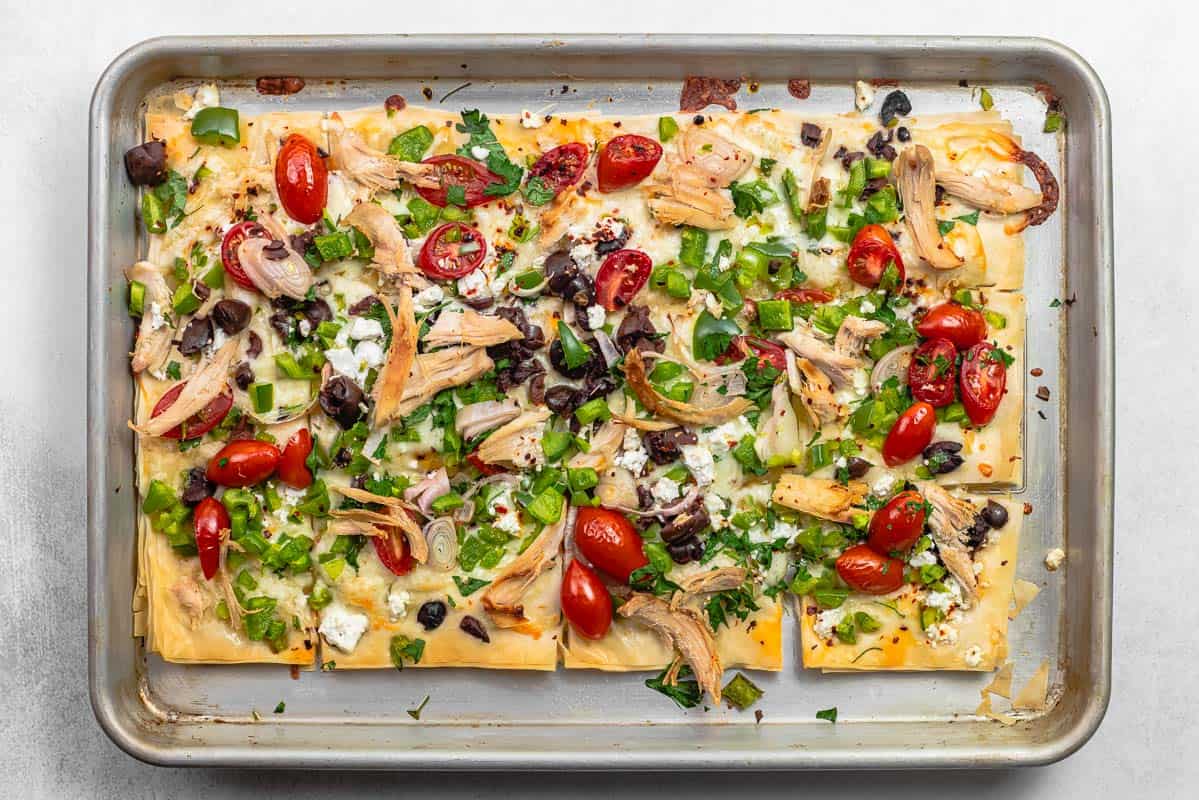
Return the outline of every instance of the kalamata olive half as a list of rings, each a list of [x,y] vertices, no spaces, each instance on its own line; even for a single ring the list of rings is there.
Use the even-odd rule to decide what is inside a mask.
[[[181,336],[179,347],[180,353],[186,356],[194,355],[202,351],[205,346],[212,342],[213,336],[213,327],[209,318],[193,318],[185,328]]]
[[[362,407],[365,397],[361,388],[346,376],[335,376],[319,392],[319,402],[322,409],[330,417],[343,429],[350,429],[363,415]]]
[[[947,440],[930,444],[923,450],[922,455],[925,464],[931,474],[935,475],[951,473],[963,464],[963,457],[959,454],[963,444]]]
[[[1004,527],[1008,521],[1009,515],[1007,509],[1002,505],[994,501],[989,501],[980,514],[991,528],[998,529]]]
[[[702,559],[704,552],[703,542],[696,536],[691,536],[681,541],[667,544],[666,548],[670,556],[675,563],[684,564]]]
[[[444,621],[446,616],[447,608],[446,603],[439,601],[428,601],[421,606],[418,612],[417,617],[418,622],[423,626],[426,631],[433,630],[439,627]]]
[[[660,534],[664,542],[668,543],[683,542],[694,537],[710,525],[710,518],[708,510],[701,504],[680,514],[663,527]]]
[[[189,470],[186,475],[182,496],[183,503],[190,506],[194,506],[213,494],[216,488],[215,484],[207,479],[205,467],[196,467]]]
[[[873,466],[869,461],[855,456],[848,459],[846,469],[850,478],[857,479],[862,478]]]
[[[681,457],[681,446],[697,444],[697,437],[695,433],[682,427],[678,427],[660,431],[649,431],[642,436],[650,457],[656,464],[663,465],[670,463]]]
[[[548,388],[545,392],[545,403],[552,412],[564,417],[570,415],[581,403],[578,391],[568,385],[562,384]]]
[[[489,634],[480,621],[474,617],[468,615],[463,617],[459,626],[461,630],[469,635],[486,643],[490,642]]]
[[[549,354],[551,363],[555,370],[564,376],[571,379],[581,379],[588,376],[601,374],[605,367],[598,345],[593,337],[582,342],[590,348],[590,356],[586,362],[574,367],[569,367],[566,363],[561,339],[557,339],[550,345]]]
[[[909,99],[903,91],[895,90],[886,95],[880,111],[880,118],[884,126],[889,126],[897,116],[906,116],[911,113],[912,107]]]
[[[160,141],[149,141],[128,150],[124,156],[125,167],[131,182],[136,186],[156,186],[165,181],[167,177],[165,144]]]
[[[216,303],[213,309],[211,317],[214,322],[227,335],[233,336],[245,329],[251,320],[252,310],[248,304],[234,299],[223,299]]]

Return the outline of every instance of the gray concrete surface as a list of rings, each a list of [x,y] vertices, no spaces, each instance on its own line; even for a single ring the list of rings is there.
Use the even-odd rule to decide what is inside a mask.
[[[773,3],[523,2],[515,4],[459,2],[447,15],[443,6],[345,0],[335,3],[265,1],[238,7],[193,3],[9,1],[0,30],[0,225],[0,328],[4,349],[0,417],[0,694],[7,706],[0,714],[0,790],[17,797],[161,797],[403,793],[450,796],[735,795],[906,797],[1193,797],[1199,769],[1193,668],[1198,656],[1196,603],[1186,598],[1199,562],[1192,505],[1199,421],[1194,410],[1199,378],[1194,366],[1198,182],[1194,140],[1199,119],[1193,82],[1195,6],[1144,3],[1106,8],[1095,2],[922,3],[919,9],[874,3]],[[85,161],[87,105],[96,76],[119,51],[142,38],[167,33],[438,32],[465,31],[669,31],[706,30],[754,32],[1039,34],[1065,41],[1090,60],[1107,84],[1115,118],[1119,433],[1115,693],[1105,725],[1081,752],[1051,768],[996,773],[716,776],[539,776],[313,775],[164,770],[135,763],[109,743],[92,719],[87,699],[84,526],[84,307]],[[1156,586],[1137,606],[1128,602],[1132,586]]]

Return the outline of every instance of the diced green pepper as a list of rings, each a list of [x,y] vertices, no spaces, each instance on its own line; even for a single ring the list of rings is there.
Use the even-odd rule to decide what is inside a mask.
[[[866,164],[866,175],[867,179],[872,179],[886,177],[890,175],[892,166],[890,162],[884,159],[876,159],[867,157],[865,160]]]
[[[863,633],[871,633],[876,632],[881,629],[881,623],[871,615],[865,612],[855,612],[854,619],[857,626]]]
[[[152,514],[162,511],[174,505],[177,501],[176,494],[172,488],[159,479],[153,479],[148,488],[142,506],[143,513]]]
[[[517,214],[514,218],[508,229],[507,234],[510,239],[519,243],[524,243],[530,241],[536,234],[539,229],[537,225],[531,225],[523,215]]]
[[[548,462],[554,462],[563,457],[574,443],[574,436],[568,431],[561,431],[547,430],[542,436],[542,449]]]
[[[1000,330],[1006,328],[1007,324],[1007,320],[1005,316],[997,312],[989,310],[984,310],[983,314],[988,326],[993,329]]]
[[[200,307],[201,301],[195,294],[193,285],[189,282],[185,282],[176,289],[173,295],[172,302],[172,306],[176,314],[180,316],[193,313]]]
[[[955,422],[960,423],[966,421],[968,418],[963,404],[959,402],[955,402],[944,408],[944,422]]]
[[[827,207],[821,207],[813,210],[804,215],[803,219],[803,223],[806,234],[813,240],[818,240],[824,237],[827,230]]]
[[[684,366],[676,362],[663,360],[659,360],[656,366],[650,374],[650,380],[656,383],[665,384],[682,375],[685,370]]]
[[[217,107],[208,107],[200,110],[193,119],[191,133],[194,139],[203,144],[212,145],[232,146],[240,143],[239,115],[236,109]]]
[[[135,280],[130,280],[129,285],[128,303],[130,316],[139,317],[143,315],[145,310],[145,294],[146,288],[144,284]]]
[[[598,483],[598,474],[595,469],[588,467],[583,468],[573,469],[568,469],[568,484],[570,489],[574,492],[583,492],[595,487]]]
[[[457,492],[451,491],[434,500],[431,504],[432,510],[438,514],[442,514],[451,511],[464,505],[464,499]]]
[[[329,234],[315,237],[313,241],[315,246],[323,261],[332,261],[350,257],[354,252],[353,244],[348,234],[342,230]]]
[[[207,286],[214,289],[220,289],[224,287],[225,272],[221,263],[216,263],[202,276],[201,280]]]
[[[266,413],[274,409],[274,389],[273,384],[264,382],[258,382],[250,385],[248,391],[256,413]]]
[[[684,227],[681,232],[681,239],[679,259],[681,263],[696,268],[704,266],[709,239],[709,235],[706,230],[690,227]]]
[[[1059,112],[1050,112],[1046,115],[1043,127],[1043,132],[1048,133],[1058,132],[1064,125],[1064,118]]]
[[[610,416],[610,411],[608,407],[606,399],[602,397],[597,397],[585,403],[575,410],[575,415],[580,424],[584,426],[588,425],[597,420],[607,420]]]
[[[421,161],[425,153],[433,142],[434,137],[427,127],[421,125],[410,129],[393,138],[388,149],[388,154],[398,157],[401,161],[416,162]]]
[[[644,542],[643,548],[652,568],[658,573],[665,574],[669,572],[673,566],[673,560],[670,556],[663,543],[659,541]]]
[[[866,166],[865,159],[860,159],[852,163],[850,170],[850,177],[845,192],[846,205],[851,204],[853,200],[857,198],[865,188],[867,180],[866,175]]]
[[[675,270],[671,270],[666,276],[665,288],[668,295],[676,298],[683,299],[689,298],[691,294],[691,286],[690,282],[682,272]]]
[[[580,341],[567,324],[560,319],[557,324],[558,331],[563,350],[563,357],[567,367],[572,370],[585,364],[591,357],[592,352],[590,347]]]
[[[274,360],[277,368],[290,378],[303,380],[315,378],[314,373],[306,369],[298,363],[294,355],[289,352],[283,352],[275,355]]]
[[[806,212],[800,192],[797,179],[792,170],[788,168],[784,172],[782,178],[782,188],[785,199],[793,217],[798,221],[802,221]]]
[[[553,487],[547,487],[530,502],[526,508],[529,514],[543,524],[552,524],[558,521],[561,517],[565,501],[564,495]]]
[[[857,640],[854,622],[852,616],[847,616],[833,628],[836,636],[842,643],[849,644],[854,644]]]
[[[753,705],[763,696],[763,691],[749,680],[744,674],[738,672],[725,686],[722,691],[723,697],[739,710],[743,710]]]
[[[662,393],[670,399],[685,403],[689,401],[694,390],[694,384],[690,381],[678,381]]]
[[[528,270],[517,275],[513,278],[513,282],[520,288],[526,290],[532,289],[542,283],[544,276],[539,272],[535,270]]]
[[[670,141],[677,133],[679,129],[677,121],[672,117],[663,116],[659,118],[658,125],[659,137],[660,141],[664,143]]]
[[[329,605],[333,599],[332,593],[328,587],[323,583],[317,582],[314,586],[309,596],[308,603],[314,610],[319,610]],[[344,561],[342,561],[343,566],[344,568]]]
[[[792,330],[794,326],[790,301],[784,299],[779,300],[760,300],[757,305],[759,323],[763,330],[776,331],[787,331]]]

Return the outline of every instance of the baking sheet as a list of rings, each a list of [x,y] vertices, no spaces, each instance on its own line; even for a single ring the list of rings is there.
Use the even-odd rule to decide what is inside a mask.
[[[120,746],[153,762],[417,768],[460,767],[624,768],[914,766],[1038,763],[1060,757],[1086,740],[1107,705],[1110,629],[1111,267],[1107,100],[1087,66],[1061,47],[1033,40],[826,39],[802,37],[723,38],[718,45],[692,37],[532,37],[159,40],[141,45],[114,63],[97,88],[93,105],[90,258],[89,534],[92,611],[91,691],[98,718]],[[645,113],[676,109],[681,77],[689,72],[748,77],[738,98],[741,108],[781,106],[823,113],[852,110],[853,78],[900,78],[918,114],[976,109],[978,101],[959,79],[986,86],[1027,147],[1042,155],[1062,181],[1063,203],[1047,224],[1026,231],[1027,363],[1044,374],[1027,380],[1023,501],[1030,504],[1017,574],[1042,586],[1042,594],[1011,626],[1010,643],[1018,687],[1045,658],[1050,664],[1055,707],[1010,729],[971,717],[988,676],[965,674],[824,675],[801,670],[795,625],[786,623],[784,671],[751,675],[764,690],[763,718],[726,709],[683,711],[643,686],[645,676],[564,671],[548,674],[455,670],[307,673],[292,681],[282,668],[178,666],[145,655],[128,634],[133,574],[132,438],[125,429],[131,393],[125,352],[131,335],[119,270],[139,253],[133,191],[120,168],[120,153],[140,140],[141,104],[146,97],[218,78],[224,103],[250,113],[270,108],[339,110],[377,104],[397,92],[414,104],[444,104],[453,110]],[[1064,137],[1041,133],[1045,104],[1030,90],[1035,82],[1048,82],[1061,94],[1069,122]],[[288,98],[258,96],[254,76],[304,74],[308,87]],[[1068,548],[1066,571],[1047,574],[1041,558],[1054,545]],[[786,93],[787,78],[812,78],[812,97],[800,104]],[[837,726],[814,719],[816,709],[839,707]],[[419,722],[404,713],[431,695]],[[1040,384],[1052,390],[1048,403],[1033,397]],[[1073,296],[1079,300],[1064,310],[1049,303]],[[280,700],[287,704],[283,716],[270,713]]]

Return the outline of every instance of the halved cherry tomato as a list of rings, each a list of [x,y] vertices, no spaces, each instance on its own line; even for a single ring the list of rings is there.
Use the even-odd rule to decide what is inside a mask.
[[[392,528],[387,537],[381,536],[372,536],[375,551],[381,562],[389,571],[398,576],[406,575],[414,568],[416,561],[412,555],[405,536],[398,528]]]
[[[629,520],[618,512],[600,507],[581,507],[578,512],[574,537],[575,547],[596,567],[616,579],[627,582],[631,573],[649,563],[643,548],[643,541]]]
[[[292,219],[304,224],[312,224],[320,220],[326,204],[328,189],[328,169],[315,144],[300,134],[290,134],[280,149],[275,164],[276,190],[284,210]]]
[[[480,162],[454,154],[446,154],[427,158],[422,163],[435,166],[437,171],[438,185],[434,187],[415,186],[416,191],[424,200],[438,207],[446,207],[449,203],[447,194],[450,187],[457,186],[463,187],[466,207],[473,207],[489,202],[496,198],[483,193],[490,184],[505,182]]]
[[[489,476],[501,473],[505,471],[502,467],[494,464],[490,464],[484,461],[478,456],[477,452],[472,452],[466,455],[466,461],[476,468],[483,476]]]
[[[924,338],[933,339],[937,338],[946,339],[953,343],[958,350],[965,350],[984,340],[987,334],[987,324],[982,313],[954,302],[948,302],[930,308],[915,325],[916,331]]]
[[[561,603],[563,612],[575,631],[586,638],[600,639],[607,633],[613,618],[612,601],[605,586],[595,571],[580,561],[573,558],[564,575],[561,590]]]
[[[902,561],[877,553],[866,544],[858,544],[844,551],[836,560],[835,567],[841,579],[856,591],[872,594],[887,594],[900,588],[904,582],[904,566]]]
[[[597,302],[610,312],[628,305],[648,280],[653,266],[652,259],[645,253],[638,250],[624,249],[615,251],[606,257],[597,273],[595,281]]]
[[[192,439],[200,437],[218,425],[232,408],[233,400],[232,391],[227,385],[225,391],[212,400],[202,409],[183,423],[162,434],[162,438],[175,439]],[[184,381],[175,385],[161,397],[152,410],[151,417],[156,417],[172,406],[188,382]]]
[[[882,453],[885,463],[893,467],[904,463],[918,456],[931,442],[936,424],[935,409],[929,403],[917,401],[900,415],[892,427],[884,442]]]
[[[861,285],[871,288],[878,286],[889,263],[894,263],[898,272],[898,285],[902,286],[905,279],[905,270],[901,256],[889,232],[882,225],[871,224],[863,227],[856,236],[851,246],[847,259],[847,269],[852,280]]]
[[[963,356],[960,378],[960,389],[961,399],[967,414],[974,425],[981,426],[987,424],[994,416],[1005,391],[1007,370],[1005,364],[995,352],[996,348],[991,343],[981,342],[970,348]]]
[[[254,485],[271,476],[278,465],[281,457],[279,449],[272,443],[254,439],[230,441],[209,461],[206,472],[206,478],[226,487],[244,487]]]
[[[872,516],[869,527],[868,545],[877,552],[884,555],[890,555],[905,551],[913,545],[922,533],[925,520],[925,506],[924,499],[920,493],[910,490],[902,492],[894,497]]]
[[[833,295],[826,291],[818,289],[802,288],[789,288],[780,291],[775,294],[775,299],[785,299],[797,304],[810,303],[825,303],[829,302],[833,299]]]
[[[221,531],[228,531],[231,526],[229,514],[221,502],[211,497],[207,497],[197,504],[193,512],[193,527],[198,554],[202,570],[206,579],[211,580],[215,575],[219,567],[220,557]]]
[[[943,407],[952,403],[955,395],[957,350],[949,339],[937,338],[923,342],[913,354],[909,363],[908,382],[913,398],[926,402],[935,407]]]
[[[530,177],[539,177],[549,189],[557,193],[578,183],[587,167],[589,152],[587,146],[578,142],[571,142],[554,148],[543,154],[529,170]]]
[[[449,222],[438,227],[427,236],[419,255],[419,267],[430,278],[444,280],[460,278],[474,271],[482,264],[487,252],[486,241],[478,230],[460,222]]]
[[[249,290],[258,290],[255,285],[241,266],[238,256],[238,249],[242,242],[249,238],[261,237],[266,239],[269,235],[259,223],[252,221],[244,221],[231,227],[223,238],[221,246],[221,257],[224,270],[239,286]]]
[[[631,187],[639,183],[652,173],[663,153],[662,147],[655,141],[643,136],[632,134],[626,134],[615,137],[607,142],[600,154],[597,165],[598,188],[602,192],[612,192]]]
[[[734,337],[727,350],[715,359],[715,363],[721,365],[742,360],[753,356],[760,360],[766,361],[775,368],[781,371],[786,370],[786,359],[784,349],[779,345],[768,340],[741,335]]]
[[[309,429],[304,428],[297,431],[290,437],[282,451],[277,470],[277,476],[282,483],[294,489],[304,489],[310,486],[314,480],[306,462],[312,448],[312,439]]]

